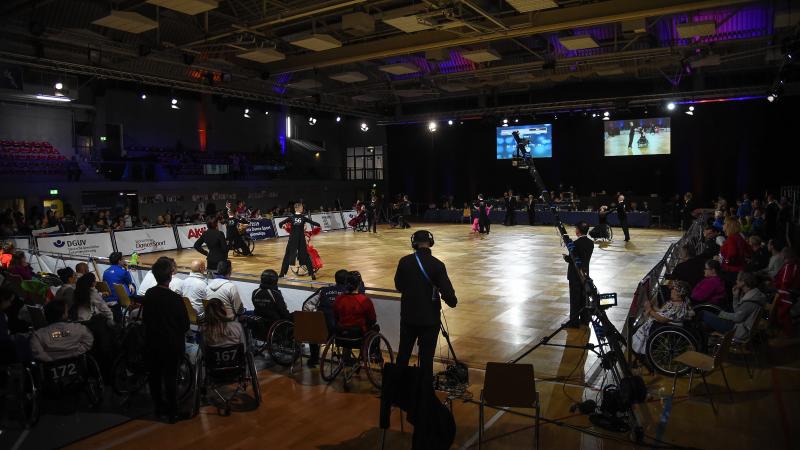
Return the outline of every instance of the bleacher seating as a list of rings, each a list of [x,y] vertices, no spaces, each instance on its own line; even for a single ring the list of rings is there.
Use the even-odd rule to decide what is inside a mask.
[[[0,157],[6,163],[0,166],[0,175],[51,175],[65,176],[68,159],[48,142],[30,142],[24,141],[2,140],[0,144]]]

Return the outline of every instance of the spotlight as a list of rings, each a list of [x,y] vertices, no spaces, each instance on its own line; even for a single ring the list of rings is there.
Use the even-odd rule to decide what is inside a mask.
[[[609,111],[605,111],[603,114],[604,117],[609,117],[610,114]]]
[[[775,97],[773,94],[769,94],[766,98],[770,103],[775,101]]]
[[[507,125],[508,123],[508,119],[506,118],[504,118],[502,122]]]
[[[685,114],[692,116],[693,116],[694,112],[694,107],[692,106],[690,106],[686,112],[685,110]]]
[[[592,113],[592,118],[596,118],[597,116],[597,114],[596,113]]]
[[[695,110],[694,106],[690,106],[688,109],[693,112]]]
[[[448,125],[452,126],[453,124],[453,120],[448,120]]]
[[[556,115],[554,115],[554,120],[557,120],[558,118],[558,116]]]
[[[308,119],[308,124],[311,126],[315,125],[317,123],[317,119],[312,116],[311,115]]]
[[[676,106],[674,102],[669,102],[667,105],[667,109],[670,111],[674,110]]]
[[[178,106],[178,101],[176,98],[172,98],[171,101],[171,108],[174,109],[180,109],[179,104]]]
[[[514,122],[517,123],[519,122],[519,119],[514,119]]]
[[[56,82],[54,86],[56,90],[62,90],[63,88],[63,84],[60,82]]]
[[[265,110],[264,114],[267,115],[269,115],[269,111],[267,110]]]
[[[369,127],[367,123],[366,122],[362,122],[360,126],[361,131],[363,132],[367,132],[369,129]]]
[[[245,107],[243,117],[246,118],[251,118],[250,114],[249,116],[250,109]]]
[[[435,132],[437,129],[437,123],[434,121],[430,121],[428,124],[428,130],[431,132]]]
[[[320,152],[316,152],[314,156],[315,156],[316,159],[319,159],[320,157]]]
[[[141,93],[140,97],[142,101],[147,99],[147,97],[146,93]]]
[[[339,116],[337,116],[335,120],[336,120],[337,123],[340,123],[341,121],[341,117]]]

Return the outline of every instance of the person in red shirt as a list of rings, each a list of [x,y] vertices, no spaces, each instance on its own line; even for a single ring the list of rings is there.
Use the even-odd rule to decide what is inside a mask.
[[[781,251],[784,258],[784,264],[773,280],[773,286],[777,291],[773,307],[778,308],[776,321],[783,330],[786,336],[792,337],[794,333],[794,327],[791,313],[795,306],[793,298],[797,298],[797,293],[800,289],[800,266],[796,252],[790,247],[786,247]]]
[[[345,291],[336,298],[333,307],[338,329],[359,328],[364,335],[371,329],[375,329],[377,324],[377,320],[374,306],[370,298],[365,295],[358,292],[362,280],[359,272],[349,272],[345,281]]]
[[[0,253],[0,265],[4,268],[8,268],[12,258],[15,251],[14,243],[10,242],[6,242],[2,249],[2,253]]]
[[[725,220],[723,228],[726,235],[726,239],[720,250],[720,260],[723,272],[726,276],[722,277],[730,284],[735,280],[738,273],[742,271],[746,265],[746,261],[752,255],[752,249],[742,235],[741,225],[736,217],[730,217]]]

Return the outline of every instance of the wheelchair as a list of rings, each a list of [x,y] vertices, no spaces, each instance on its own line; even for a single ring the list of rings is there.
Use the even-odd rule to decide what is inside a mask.
[[[644,148],[648,147],[649,143],[648,139],[642,134],[637,141],[637,144],[638,148]]]
[[[245,231],[241,234],[241,238],[249,252],[249,254],[253,254],[255,247],[255,241],[251,237],[247,231]],[[238,256],[244,256],[240,247],[234,245],[234,241],[228,241],[229,248],[233,250],[234,254]]]
[[[40,404],[40,392],[35,379],[34,373],[35,365],[31,365],[19,363],[15,363],[0,367],[0,403],[4,405],[4,411],[7,418],[18,422],[27,427],[32,427],[38,423],[41,411]]]
[[[113,392],[117,395],[127,399],[139,392],[147,384],[149,375],[148,364],[145,356],[144,341],[144,326],[140,324],[132,324],[125,328],[121,339],[122,349],[112,365],[111,374],[112,378],[111,385]],[[183,402],[189,398],[196,381],[194,375],[195,371],[188,356],[184,354],[181,359],[178,370],[178,401]]]
[[[89,354],[85,353],[79,356],[47,362],[37,362],[34,367],[38,368],[35,382],[39,384],[41,393],[47,398],[60,397],[66,393],[79,392],[85,394],[91,408],[97,408],[103,403],[104,383],[98,362]],[[37,370],[33,370],[35,375]]]
[[[707,304],[692,305],[695,316],[680,323],[663,323],[655,322],[651,327],[646,344],[646,357],[650,367],[661,374],[669,376],[682,375],[688,372],[689,368],[681,364],[673,362],[674,358],[687,351],[694,351],[705,353],[709,350],[707,335],[703,332],[697,319],[704,310],[718,314],[721,309],[717,305]]]
[[[390,343],[382,334],[376,331],[370,331],[364,333],[358,328],[337,329],[326,343],[322,352],[320,364],[321,377],[330,384],[340,373],[344,373],[344,386],[346,390],[352,377],[364,369],[369,380],[376,389],[380,389],[382,382],[382,371],[385,360],[384,353],[388,356],[388,362],[394,363],[394,355]]]
[[[218,407],[219,415],[224,416],[229,416],[231,412],[231,400],[240,392],[245,392],[250,384],[257,408],[261,402],[261,394],[254,357],[247,344],[238,344],[233,346],[221,347],[204,347],[202,353],[197,360],[196,372],[197,376],[197,386],[195,390],[194,411],[198,410],[203,398],[205,398],[209,390],[213,391],[223,403],[223,407]],[[227,397],[220,392],[220,387],[236,383],[235,391]]]

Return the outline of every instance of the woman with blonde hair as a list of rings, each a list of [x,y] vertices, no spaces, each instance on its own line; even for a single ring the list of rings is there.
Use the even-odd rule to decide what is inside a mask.
[[[742,229],[741,224],[736,217],[727,217],[722,228],[727,237],[720,250],[720,261],[723,273],[723,278],[728,286],[732,286],[735,282],[739,272],[745,268],[746,264],[752,253],[752,248],[750,247],[742,233]]]

